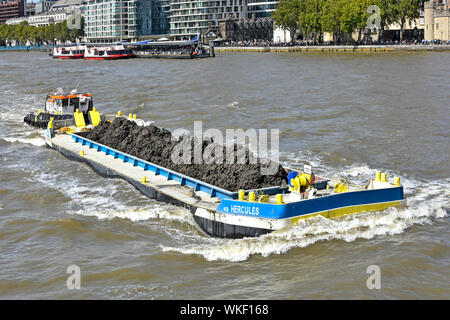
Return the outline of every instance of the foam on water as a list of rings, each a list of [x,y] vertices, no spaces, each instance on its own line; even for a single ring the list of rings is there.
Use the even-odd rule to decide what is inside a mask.
[[[304,248],[321,241],[340,240],[350,242],[360,239],[372,239],[376,237],[390,236],[402,233],[414,225],[432,224],[435,219],[447,218],[450,205],[450,179],[435,181],[424,182],[400,176],[405,189],[405,194],[407,198],[407,207],[392,208],[382,211],[349,216],[334,220],[327,219],[321,216],[310,219],[300,221],[292,227],[255,238],[233,239],[199,238],[195,243],[183,242],[173,246],[160,246],[164,252],[172,252],[190,255],[199,255],[209,261],[241,261],[249,259],[253,255],[260,255],[265,257],[275,254],[283,254],[295,248]],[[341,172],[342,175],[366,181],[375,174],[376,169],[371,168],[364,164],[348,167]]]
[[[134,222],[143,221],[154,219],[161,219],[180,222],[195,225],[195,223],[189,211],[180,207],[176,207],[162,202],[157,202],[156,200],[148,199],[148,204],[137,206],[123,204],[115,201],[106,201],[102,204],[99,205],[92,203],[100,198],[96,197],[90,197],[82,200],[81,204],[83,208],[78,210],[69,210],[68,213],[86,216],[96,217],[100,220],[111,220],[116,218],[121,219],[130,220]],[[103,202],[100,195],[101,204]]]
[[[238,101],[234,101],[226,105],[227,108],[239,109],[239,103]]]
[[[369,178],[374,177],[376,169],[388,173],[388,177],[400,176],[408,202],[406,208],[390,208],[381,212],[356,215],[335,220],[331,220],[320,217],[301,221],[292,227],[255,238],[248,238],[235,240],[212,238],[196,232],[187,232],[162,223],[160,227],[166,230],[174,244],[170,245],[161,245],[161,251],[191,255],[198,255],[209,261],[223,260],[228,261],[241,261],[249,259],[253,254],[267,257],[274,254],[284,254],[295,248],[304,248],[321,241],[340,240],[351,242],[357,239],[368,239],[399,234],[408,230],[412,225],[432,224],[435,220],[447,217],[450,198],[450,179],[443,179],[439,181],[426,181],[381,168],[372,168],[366,164],[354,164],[339,170],[324,165],[327,155],[308,151],[274,154],[280,157],[283,164],[292,167],[301,167],[305,162],[315,167],[317,173],[323,173],[330,177],[336,175],[343,177],[354,183],[365,183]],[[131,201],[124,201],[111,195],[122,192],[123,185],[94,180],[85,182],[67,172],[56,172],[40,168],[35,173],[38,182],[56,189],[70,199],[66,213],[96,217],[100,220],[125,219],[135,222],[159,219],[184,223],[197,226],[188,210],[152,200],[145,204],[137,206]],[[24,114],[29,110],[36,98],[31,95],[26,99],[12,103],[17,107],[12,113],[9,109],[1,108],[0,117],[1,126],[8,127],[8,134],[0,138],[11,143],[23,143],[41,147],[45,144],[43,131],[31,130],[22,124]],[[240,104],[234,102],[228,107],[237,108]]]
[[[8,104],[0,105],[0,139],[12,143],[22,143],[37,146],[45,146],[44,136],[45,138],[45,131],[41,129],[37,130],[26,125],[23,121],[24,117],[30,110],[35,109],[36,112],[39,107],[33,107],[36,105],[36,101],[42,100],[42,97],[36,94],[25,94],[22,92],[18,92],[11,90],[6,90],[5,97],[9,102]]]
[[[71,199],[66,213],[87,216],[96,217],[100,220],[110,220],[116,218],[130,220],[134,222],[143,221],[151,219],[162,219],[181,222],[196,225],[189,211],[183,208],[174,206],[154,200],[145,198],[146,203],[138,206],[129,204],[134,200],[122,201],[115,199],[112,195],[122,192],[123,186],[114,183],[106,183],[106,181],[96,181],[94,186],[92,181],[82,184],[80,180],[74,177],[67,178],[64,174],[57,174],[50,172],[40,172],[37,180],[42,183],[56,189]],[[141,195],[136,190],[136,197]],[[64,183],[60,183],[63,179]]]

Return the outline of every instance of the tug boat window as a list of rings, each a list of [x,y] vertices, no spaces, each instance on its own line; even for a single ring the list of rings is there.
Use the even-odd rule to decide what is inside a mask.
[[[65,98],[63,99],[59,99],[60,103],[62,114],[72,113],[71,108],[69,105],[69,99]]]
[[[72,113],[73,112],[78,108],[79,102],[79,98],[70,98],[69,101],[69,111],[70,109]]]
[[[79,99],[79,111],[82,112],[88,111],[90,106],[92,105],[92,101],[91,100],[87,100],[82,98],[83,99]]]

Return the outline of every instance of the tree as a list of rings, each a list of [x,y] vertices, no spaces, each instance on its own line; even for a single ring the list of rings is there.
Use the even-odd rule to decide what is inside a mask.
[[[24,21],[17,25],[8,25],[4,24],[0,25],[0,44],[5,45],[7,40],[16,40],[17,42],[26,44],[28,40],[32,43],[37,44],[42,44],[43,42],[54,43],[55,39],[64,42],[68,40],[74,41],[78,38],[84,35],[84,20],[82,17],[81,22],[81,29],[69,30],[66,22],[63,22],[55,24],[51,24],[48,26],[40,26],[36,27],[31,25]]]
[[[46,27],[45,34],[45,38],[47,43],[51,43],[55,44],[55,39],[56,35],[55,30],[55,26],[54,24],[50,24],[50,25]]]
[[[298,28],[299,17],[304,7],[304,0],[280,0],[278,4],[277,10],[271,15],[275,22],[275,25],[287,30],[290,32],[291,42],[293,42],[295,34]]]
[[[342,6],[341,23],[341,30],[347,33],[351,33],[358,30],[358,41],[362,40],[361,39],[362,30],[367,26],[367,21],[368,17],[367,10],[369,1],[365,0],[348,0],[343,2]]]
[[[309,38],[310,34],[315,41],[317,38],[317,34],[319,34],[319,39],[322,32],[322,27],[320,21],[324,0],[303,0],[304,4],[303,10],[299,13],[299,27],[305,34]]]
[[[334,35],[334,39],[338,39],[337,42],[340,43],[341,39],[341,22],[342,8],[343,0],[326,0],[323,4],[322,10],[322,14],[320,18],[320,21],[323,31],[332,33]]]
[[[37,37],[36,35],[37,43],[39,44],[43,44],[43,43],[46,39],[45,35],[46,33],[46,28],[43,26],[38,26],[37,29]]]
[[[400,41],[403,41],[404,31],[407,21],[411,21],[420,18],[420,9],[423,8],[423,1],[419,0],[392,0],[393,3],[391,4],[392,8],[392,13],[393,20],[399,23],[400,27]]]

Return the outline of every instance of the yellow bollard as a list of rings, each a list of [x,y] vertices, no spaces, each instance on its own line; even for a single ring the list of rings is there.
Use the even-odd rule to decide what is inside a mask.
[[[122,116],[122,112],[120,111],[118,111],[117,116]]]
[[[142,176],[142,183],[145,184],[147,183],[145,175],[143,178]]]
[[[383,182],[387,182],[387,178],[386,173],[381,173],[381,181]]]
[[[245,201],[245,191],[243,190],[239,190],[238,195],[238,199],[241,201]]]
[[[400,187],[401,186],[400,182],[400,178],[399,177],[395,177],[394,180],[394,184],[396,187]]]
[[[276,197],[276,204],[283,204],[283,194],[277,194]]]
[[[137,117],[137,114],[134,114],[133,116],[133,120],[134,118],[136,121]]]
[[[129,119],[132,119],[133,116],[130,112],[129,115]]]
[[[249,202],[255,202],[256,200],[256,196],[255,192],[249,192]]]
[[[38,109],[38,114],[42,113],[41,112],[41,109]]]
[[[80,153],[81,156],[84,156],[85,155],[84,150],[81,150]]]
[[[381,181],[381,171],[376,171],[376,181]]]
[[[76,112],[77,113],[79,113],[79,109],[77,107]]]

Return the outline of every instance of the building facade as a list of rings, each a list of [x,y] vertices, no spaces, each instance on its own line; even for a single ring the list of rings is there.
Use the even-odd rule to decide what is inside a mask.
[[[35,9],[35,13],[38,14],[42,13],[43,12],[49,11],[52,6],[56,3],[56,0],[41,0],[40,2],[36,3]]]
[[[25,10],[24,15],[27,16],[31,16],[36,14],[36,5],[33,3],[26,3],[25,6]]]
[[[80,10],[80,8],[85,1],[86,0],[58,0],[51,6],[50,11],[60,10],[71,11]]]
[[[260,0],[248,0],[248,18],[250,19],[263,18],[270,17],[273,12],[277,9],[278,1],[279,0],[268,0],[264,1]]]
[[[262,41],[271,41],[273,37],[273,33],[274,23],[273,19],[265,17],[266,18],[246,19],[242,20],[228,19],[224,21],[220,21],[219,24],[220,35],[223,39],[236,42],[243,41],[255,40]]]
[[[433,0],[425,3],[424,11],[425,25],[424,35],[424,39],[430,41],[435,40],[439,40],[445,42],[450,41],[450,9],[448,3],[444,0]]]
[[[205,33],[209,29],[219,26],[219,21],[225,20],[229,18],[236,19],[247,19],[247,0],[222,0],[218,1],[204,0],[170,0],[170,33],[173,38],[179,40],[188,40]]]
[[[152,19],[155,15],[153,12],[155,7],[155,3],[161,1],[145,0],[87,0],[82,10],[85,20],[85,37],[87,42],[94,43],[96,42],[109,43],[120,41],[127,41],[153,34],[154,32],[153,28],[157,21],[162,24],[161,20],[163,16],[160,11],[159,20]],[[156,32],[160,32],[161,27],[158,27]]]
[[[60,23],[66,21],[67,19],[75,14],[80,14],[80,8],[83,0],[61,0],[50,3],[53,4],[49,10],[37,14],[24,17],[13,18],[6,21],[6,24],[19,24],[24,21],[33,26],[47,26],[51,24]]]
[[[17,0],[9,1],[11,0],[7,0],[3,1],[0,1],[0,24],[4,24],[7,20],[12,18],[23,17],[25,14],[25,0]]]
[[[152,35],[166,35],[170,33],[169,15],[170,13],[170,0],[152,0]]]
[[[21,22],[26,21],[29,25],[37,27],[40,26],[47,26],[51,24],[60,23],[65,21],[71,16],[76,13],[76,11],[56,10],[48,11],[32,16],[9,19],[5,22],[12,25],[16,24],[20,24]]]

